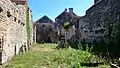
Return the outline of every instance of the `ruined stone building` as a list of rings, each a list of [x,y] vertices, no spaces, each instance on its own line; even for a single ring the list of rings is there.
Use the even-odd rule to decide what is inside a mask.
[[[67,40],[73,37],[74,35],[75,37],[75,25],[72,25],[71,28],[68,29],[68,30],[64,28],[65,25],[70,24],[70,23],[74,17],[78,16],[74,13],[73,8],[69,8],[69,10],[68,12],[66,8],[60,15],[58,15],[55,19],[55,21],[57,24],[59,36],[61,39],[61,37],[65,40]]]
[[[115,43],[117,39],[116,38],[118,29],[117,28],[119,24],[119,18],[120,20],[119,16],[120,4],[119,6],[120,1],[118,0],[97,0],[93,1],[95,2],[93,6],[89,8],[86,12],[86,15],[80,18],[79,27],[81,34],[82,32],[81,36],[83,40],[84,38],[86,42],[94,42],[92,41],[99,43],[108,43],[112,42]]]
[[[120,0],[94,0],[94,5],[89,8],[86,12],[86,15],[85,16],[79,17],[76,15],[70,7],[69,11],[68,13],[66,8],[64,12],[62,12],[58,17],[57,16],[55,20],[58,25],[59,32],[57,33],[62,33],[58,35],[63,37],[65,37],[61,39],[65,40],[63,39],[69,39],[70,37],[73,38],[72,36],[74,36],[78,38],[81,43],[83,43],[90,44],[88,43],[95,45],[102,45],[100,46],[96,46],[98,49],[99,51],[101,47],[101,51],[102,49],[106,52],[109,51],[113,52],[112,54],[118,55],[119,50],[120,46],[119,47],[120,43]],[[73,23],[72,25],[73,25],[72,27],[75,27],[75,31],[74,28],[71,29],[73,29],[70,33],[70,31],[66,31],[66,29],[64,29],[64,23],[68,22]],[[73,21],[76,16],[76,18],[78,17],[75,22],[77,23],[75,23],[71,22],[72,19]],[[101,46],[104,45],[106,46]],[[120,54],[119,55],[120,57]]]
[[[36,28],[36,42],[40,43],[43,42],[49,43],[56,42],[57,42],[57,30],[55,29],[55,25],[53,21],[45,15],[46,16],[44,16],[38,20],[34,23]]]
[[[27,50],[27,38],[26,34],[27,36],[26,29],[26,12],[28,8],[27,3],[27,1],[25,0],[0,0],[0,62],[3,63],[8,61],[15,55],[19,54],[20,50],[22,49],[23,51]],[[32,20],[32,16],[31,18],[30,16],[30,20]],[[31,14],[29,15],[31,16]]]
[[[64,26],[67,24],[70,24],[74,17],[79,17],[73,12],[73,8],[69,8],[69,10],[68,12],[66,8],[60,15],[58,15],[55,19],[55,23],[50,19],[46,16],[44,16],[36,21],[34,24],[34,28],[37,30],[34,30],[34,34],[37,36],[34,36],[34,40],[39,43],[44,42],[50,42],[48,43],[53,42],[57,42],[59,38],[60,41],[61,37],[65,42],[65,38],[67,42],[68,39],[70,39],[74,36],[75,36],[76,33],[75,28],[76,30],[76,25],[70,25],[72,26],[68,29],[67,30]]]
[[[120,46],[120,0],[94,0],[94,5],[91,7],[86,11],[86,15],[80,18],[79,21],[78,26],[79,24],[79,30],[76,31],[80,31],[81,35],[80,33],[80,39],[82,42],[96,44],[103,44],[103,45],[107,44],[110,46],[105,47],[107,46],[99,46],[103,48],[108,48],[108,52],[109,50],[109,49],[115,52],[112,52],[117,55],[119,51],[118,51],[120,47],[119,44]]]

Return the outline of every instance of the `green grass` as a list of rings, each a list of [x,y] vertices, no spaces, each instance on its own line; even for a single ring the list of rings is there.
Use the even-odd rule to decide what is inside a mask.
[[[86,51],[77,50],[70,48],[58,50],[54,48],[58,45],[56,44],[36,44],[30,49],[31,50],[27,52],[21,55],[20,55],[13,57],[12,61],[9,63],[8,68],[91,68],[89,67],[81,67],[81,65],[79,64],[84,63],[95,62],[99,62],[103,61],[103,60],[96,56]],[[101,68],[108,68],[110,67],[105,67],[105,65],[99,66]]]

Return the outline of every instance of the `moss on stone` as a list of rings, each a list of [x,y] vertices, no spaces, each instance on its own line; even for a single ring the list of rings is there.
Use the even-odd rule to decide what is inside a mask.
[[[27,10],[26,15],[26,28],[27,36],[27,40],[30,40],[30,30],[31,32],[30,28],[29,17],[29,10]]]

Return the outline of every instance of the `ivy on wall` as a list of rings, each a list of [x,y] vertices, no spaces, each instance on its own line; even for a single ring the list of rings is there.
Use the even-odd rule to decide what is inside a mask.
[[[31,40],[30,39],[30,29],[29,16],[29,10],[27,10],[26,15],[26,27],[27,37],[27,41]]]
[[[64,22],[63,27],[67,30],[69,30],[71,26],[70,25],[71,21],[72,23],[72,18],[70,21]]]
[[[76,17],[72,19],[70,19],[70,21],[65,22],[63,25],[63,27],[67,30],[72,31],[72,26],[76,23],[79,18],[78,16],[78,18]]]

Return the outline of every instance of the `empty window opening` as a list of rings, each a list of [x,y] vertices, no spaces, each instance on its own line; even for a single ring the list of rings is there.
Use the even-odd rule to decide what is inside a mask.
[[[17,18],[16,20],[16,16],[14,19],[14,22],[16,22]]]
[[[22,21],[21,24],[23,27],[25,25]]]
[[[25,25],[23,22],[23,27]]]
[[[85,30],[84,32],[87,33],[89,31]]]
[[[0,12],[4,11],[3,10],[0,6]]]
[[[7,13],[7,17],[11,17],[12,16],[8,10]]]
[[[17,2],[16,5],[19,5]]]
[[[20,19],[18,22],[19,25],[20,21]]]
[[[45,27],[45,25],[42,25],[42,27]]]

